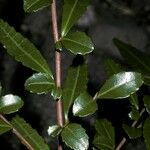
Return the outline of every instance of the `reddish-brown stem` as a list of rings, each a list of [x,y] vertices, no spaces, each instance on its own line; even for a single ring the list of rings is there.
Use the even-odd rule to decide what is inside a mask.
[[[123,138],[119,144],[116,148],[116,150],[119,150],[123,147],[127,140],[124,136]],[[132,127],[135,127],[137,125],[138,121],[139,120],[137,120],[133,122]],[[145,108],[143,108],[140,113],[140,117],[142,116],[145,111]],[[139,119],[140,119],[141,118],[139,118]]]
[[[12,126],[12,130],[15,135],[19,138],[22,143],[23,144],[30,150],[34,150],[32,146],[31,147],[30,143],[28,143],[22,135],[16,130],[4,116],[0,114],[0,119],[7,123],[8,125]]]
[[[54,40],[55,44],[59,39],[58,29],[57,18],[57,13],[56,4],[56,0],[53,0],[51,7],[52,23],[53,32]],[[55,63],[56,79],[56,85],[57,87],[61,87],[61,54],[59,52],[55,51]],[[56,103],[57,119],[57,121],[60,126],[63,126],[64,124],[63,106],[61,99],[58,99]],[[62,147],[59,143],[58,148],[58,150],[62,150]]]

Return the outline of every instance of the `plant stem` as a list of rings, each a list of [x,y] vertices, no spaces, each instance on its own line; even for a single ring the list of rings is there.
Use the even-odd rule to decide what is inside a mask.
[[[57,18],[57,13],[56,4],[56,0],[53,0],[51,7],[52,23],[53,32],[54,40],[55,44],[59,39],[58,29]],[[56,79],[56,85],[57,87],[61,87],[61,56],[60,52],[55,51],[55,63]],[[60,99],[58,99],[56,103],[57,119],[58,125],[63,126],[64,124],[64,120],[63,107],[62,100]],[[62,150],[62,147],[59,143],[58,148],[58,150]]]
[[[11,124],[4,116],[0,114],[0,119],[1,119],[5,122],[12,127],[12,130],[15,135],[19,138],[22,143],[23,144],[30,150],[34,150],[32,146],[31,147],[30,143],[27,142],[25,138],[24,140],[24,137],[14,128]]]
[[[127,140],[124,136],[123,138],[119,144],[116,148],[116,150],[119,150],[123,147]],[[137,120],[135,120],[132,125],[132,127],[135,127],[137,125],[138,121],[140,118]],[[140,113],[140,117],[142,116],[145,111],[145,108],[143,108]]]

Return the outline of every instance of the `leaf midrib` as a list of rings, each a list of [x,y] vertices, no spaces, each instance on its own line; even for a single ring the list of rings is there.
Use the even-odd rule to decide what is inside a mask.
[[[64,36],[68,33],[65,33],[70,19],[72,15],[77,4],[78,0],[76,0],[72,8],[69,16],[66,22],[66,25],[64,26],[63,35]]]
[[[114,86],[108,90],[106,90],[106,91],[99,94],[98,97],[102,97],[101,96],[106,94],[107,93],[120,87],[124,85],[129,83],[130,82],[134,81],[134,79],[131,80],[126,82],[122,84],[118,84],[117,86]]]
[[[126,48],[125,48],[127,52],[139,62],[143,67],[149,71],[150,71],[150,69],[144,62],[144,65],[140,59],[138,59],[138,57],[131,52]]]
[[[90,49],[90,47],[88,47],[88,46],[83,44],[79,42],[65,37],[65,38],[62,39],[62,41],[69,41],[73,43],[75,43],[84,47]],[[91,49],[92,49],[93,48],[91,48]]]
[[[5,34],[7,38],[8,36],[12,42],[15,43],[16,47],[19,49],[27,56],[32,60],[39,66],[41,67],[44,72],[49,74],[49,72],[43,67],[44,66],[40,64],[40,62],[39,64],[37,60],[32,57],[30,57],[32,56],[25,52],[25,51],[21,46],[21,45],[17,43],[9,33],[9,32],[6,31],[4,27],[1,26],[1,28]],[[17,33],[17,36],[19,36],[19,33]],[[7,25],[7,27],[8,27],[8,26]],[[14,30],[14,29],[13,28],[13,30]],[[10,49],[10,51],[11,51],[11,50]]]
[[[32,133],[32,134],[28,134],[28,132],[26,132],[26,130],[21,126],[19,121],[17,121],[17,119],[14,119],[14,122],[20,127],[21,130],[24,131],[25,134],[26,136],[25,136],[21,134],[24,138],[28,138],[36,144],[38,148],[41,149],[41,146],[38,144],[38,142],[36,142],[36,140],[34,140],[35,139],[30,137],[30,135],[36,134],[35,133]],[[28,139],[26,139],[28,141]],[[35,130],[33,129],[33,130]],[[33,145],[31,144],[31,145]],[[26,125],[25,125],[26,126]],[[14,128],[15,129],[15,128]],[[35,132],[35,131],[34,131]],[[19,132],[20,133],[20,132]]]
[[[73,133],[72,131],[67,125],[66,129],[68,129],[71,133],[76,141],[80,140],[78,138],[77,140],[75,133],[74,135],[74,131]],[[86,145],[82,142],[81,143],[86,150]],[[78,143],[80,143],[79,141]],[[81,139],[81,138],[80,137],[80,139]]]

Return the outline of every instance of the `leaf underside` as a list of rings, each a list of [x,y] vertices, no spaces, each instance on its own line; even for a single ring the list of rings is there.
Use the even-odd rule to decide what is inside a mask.
[[[0,118],[0,135],[1,135],[7,132],[12,129],[12,127],[2,120]]]

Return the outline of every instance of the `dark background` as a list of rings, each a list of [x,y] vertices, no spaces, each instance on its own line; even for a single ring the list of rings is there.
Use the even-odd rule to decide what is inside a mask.
[[[150,0],[126,0],[122,1],[118,0],[92,0],[91,4],[88,8],[87,11],[75,26],[75,30],[81,30],[87,33],[92,39],[96,49],[88,56],[86,58],[88,62],[89,78],[88,88],[91,95],[95,93],[104,82],[107,77],[104,66],[104,61],[109,58],[112,58],[123,65],[126,69],[128,67],[121,57],[119,53],[112,43],[112,39],[116,37],[122,40],[130,43],[145,53],[150,54],[150,4]],[[0,45],[0,78],[3,89],[2,95],[12,93],[21,96],[26,104],[19,113],[28,122],[40,133],[51,146],[53,150],[56,149],[56,141],[47,135],[47,129],[49,125],[52,125],[57,122],[55,118],[56,114],[54,100],[48,95],[39,95],[31,94],[24,89],[24,82],[33,72],[29,69],[16,62],[14,59],[7,54],[5,49]],[[34,14],[25,14],[23,10],[23,4],[22,0],[0,0],[0,17],[6,21],[11,25],[15,27],[15,29],[31,40],[41,52],[47,60],[54,73],[54,57],[53,40],[51,32],[51,27],[50,10],[47,8]],[[116,130],[116,144],[120,141],[124,133],[121,128],[121,123],[126,122],[131,123],[127,116],[131,106],[127,100],[119,102],[115,101],[100,102],[99,106],[99,110],[97,114],[93,115],[93,118],[89,117],[82,120],[77,118],[71,120],[81,123],[87,130],[90,134],[92,139],[94,132],[92,129],[95,118],[101,118],[105,117],[110,120],[111,120]],[[10,132],[0,137],[0,150],[22,150],[26,148],[21,145],[17,138]],[[64,82],[67,72],[68,67],[71,65],[75,56],[64,50],[62,53],[62,82]],[[143,139],[138,139],[136,140],[129,141],[123,149],[144,150]],[[62,5],[62,1],[57,0],[59,18],[58,22],[61,23]],[[149,93],[149,89],[147,87],[143,87],[141,92],[139,92],[139,97],[142,98],[142,93]],[[76,63],[80,62],[83,58],[81,56],[77,56],[75,60]]]

